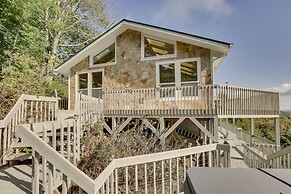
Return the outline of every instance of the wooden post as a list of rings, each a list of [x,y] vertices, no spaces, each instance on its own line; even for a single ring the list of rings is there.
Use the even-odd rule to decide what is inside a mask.
[[[279,120],[280,118],[279,117],[274,119],[275,133],[275,141],[277,148],[277,152],[280,148],[280,120]]]
[[[251,131],[250,129],[251,134],[250,132],[251,138],[251,142],[249,143],[253,144],[254,142],[253,143],[254,131],[254,118],[251,118],[250,121],[250,125]]]
[[[218,143],[218,117],[214,117],[213,119],[212,126],[213,124],[214,135],[213,133],[214,136],[213,143]]]

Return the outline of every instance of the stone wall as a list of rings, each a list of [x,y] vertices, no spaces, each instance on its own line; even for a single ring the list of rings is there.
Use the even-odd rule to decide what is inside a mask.
[[[212,84],[211,75],[210,52],[211,50],[180,42],[177,42],[177,57],[172,57],[163,59],[155,60],[151,60],[141,61],[141,32],[131,30],[127,30],[116,38],[116,58],[117,64],[115,65],[104,67],[104,86],[103,86],[105,90],[121,89],[138,88],[151,88],[156,87],[156,62],[166,60],[170,60],[190,58],[199,57],[201,58],[201,76],[200,80],[202,85],[208,84]],[[75,98],[75,80],[76,72],[89,70],[89,57],[79,63],[71,69],[71,107],[74,108]],[[95,67],[91,69],[99,69]]]

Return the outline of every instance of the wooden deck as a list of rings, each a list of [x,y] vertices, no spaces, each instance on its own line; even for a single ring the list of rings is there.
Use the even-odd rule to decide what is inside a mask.
[[[31,165],[16,165],[14,166],[4,167],[0,168],[0,193],[11,194],[17,194],[32,193],[31,186],[31,174],[32,170]]]
[[[222,118],[265,117],[271,118],[278,117],[279,113],[279,93],[270,91],[261,90],[221,85],[208,85],[204,86],[198,86],[176,87],[133,89],[124,90],[104,91],[102,95],[99,99],[100,103],[100,107],[105,115],[110,116],[147,116],[145,115],[154,116],[206,116],[204,117],[218,116],[218,118]]]

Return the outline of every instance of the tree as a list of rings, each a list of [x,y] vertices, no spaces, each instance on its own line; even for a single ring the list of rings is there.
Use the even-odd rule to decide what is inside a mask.
[[[111,25],[113,20],[109,13],[109,9],[103,0],[2,0],[0,6],[0,82],[1,96],[0,107],[6,104],[5,99],[8,101],[15,100],[23,93],[31,94],[46,95],[50,93],[53,85],[61,85],[65,81],[62,79],[53,80],[61,83],[57,84],[53,84],[51,70],[62,61],[65,60],[96,38],[100,33]]]

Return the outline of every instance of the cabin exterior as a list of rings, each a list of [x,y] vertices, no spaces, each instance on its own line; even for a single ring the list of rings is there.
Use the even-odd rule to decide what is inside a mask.
[[[148,124],[151,130],[156,133],[158,129],[150,124],[149,120],[158,120],[161,133],[161,139],[165,140],[168,136],[178,128],[183,131],[203,137],[203,143],[218,142],[218,118],[250,118],[252,122],[254,118],[274,118],[276,129],[277,144],[279,144],[279,119],[279,96],[276,92],[214,84],[214,73],[222,61],[227,55],[233,44],[207,38],[127,20],[123,20],[101,35],[93,42],[67,61],[56,68],[57,72],[67,77],[69,81],[69,109],[74,110],[80,99],[80,94],[100,100],[100,109],[109,122],[104,122],[104,127],[111,132],[118,130],[116,124],[117,117],[123,119],[123,128],[134,118],[139,118]]]

